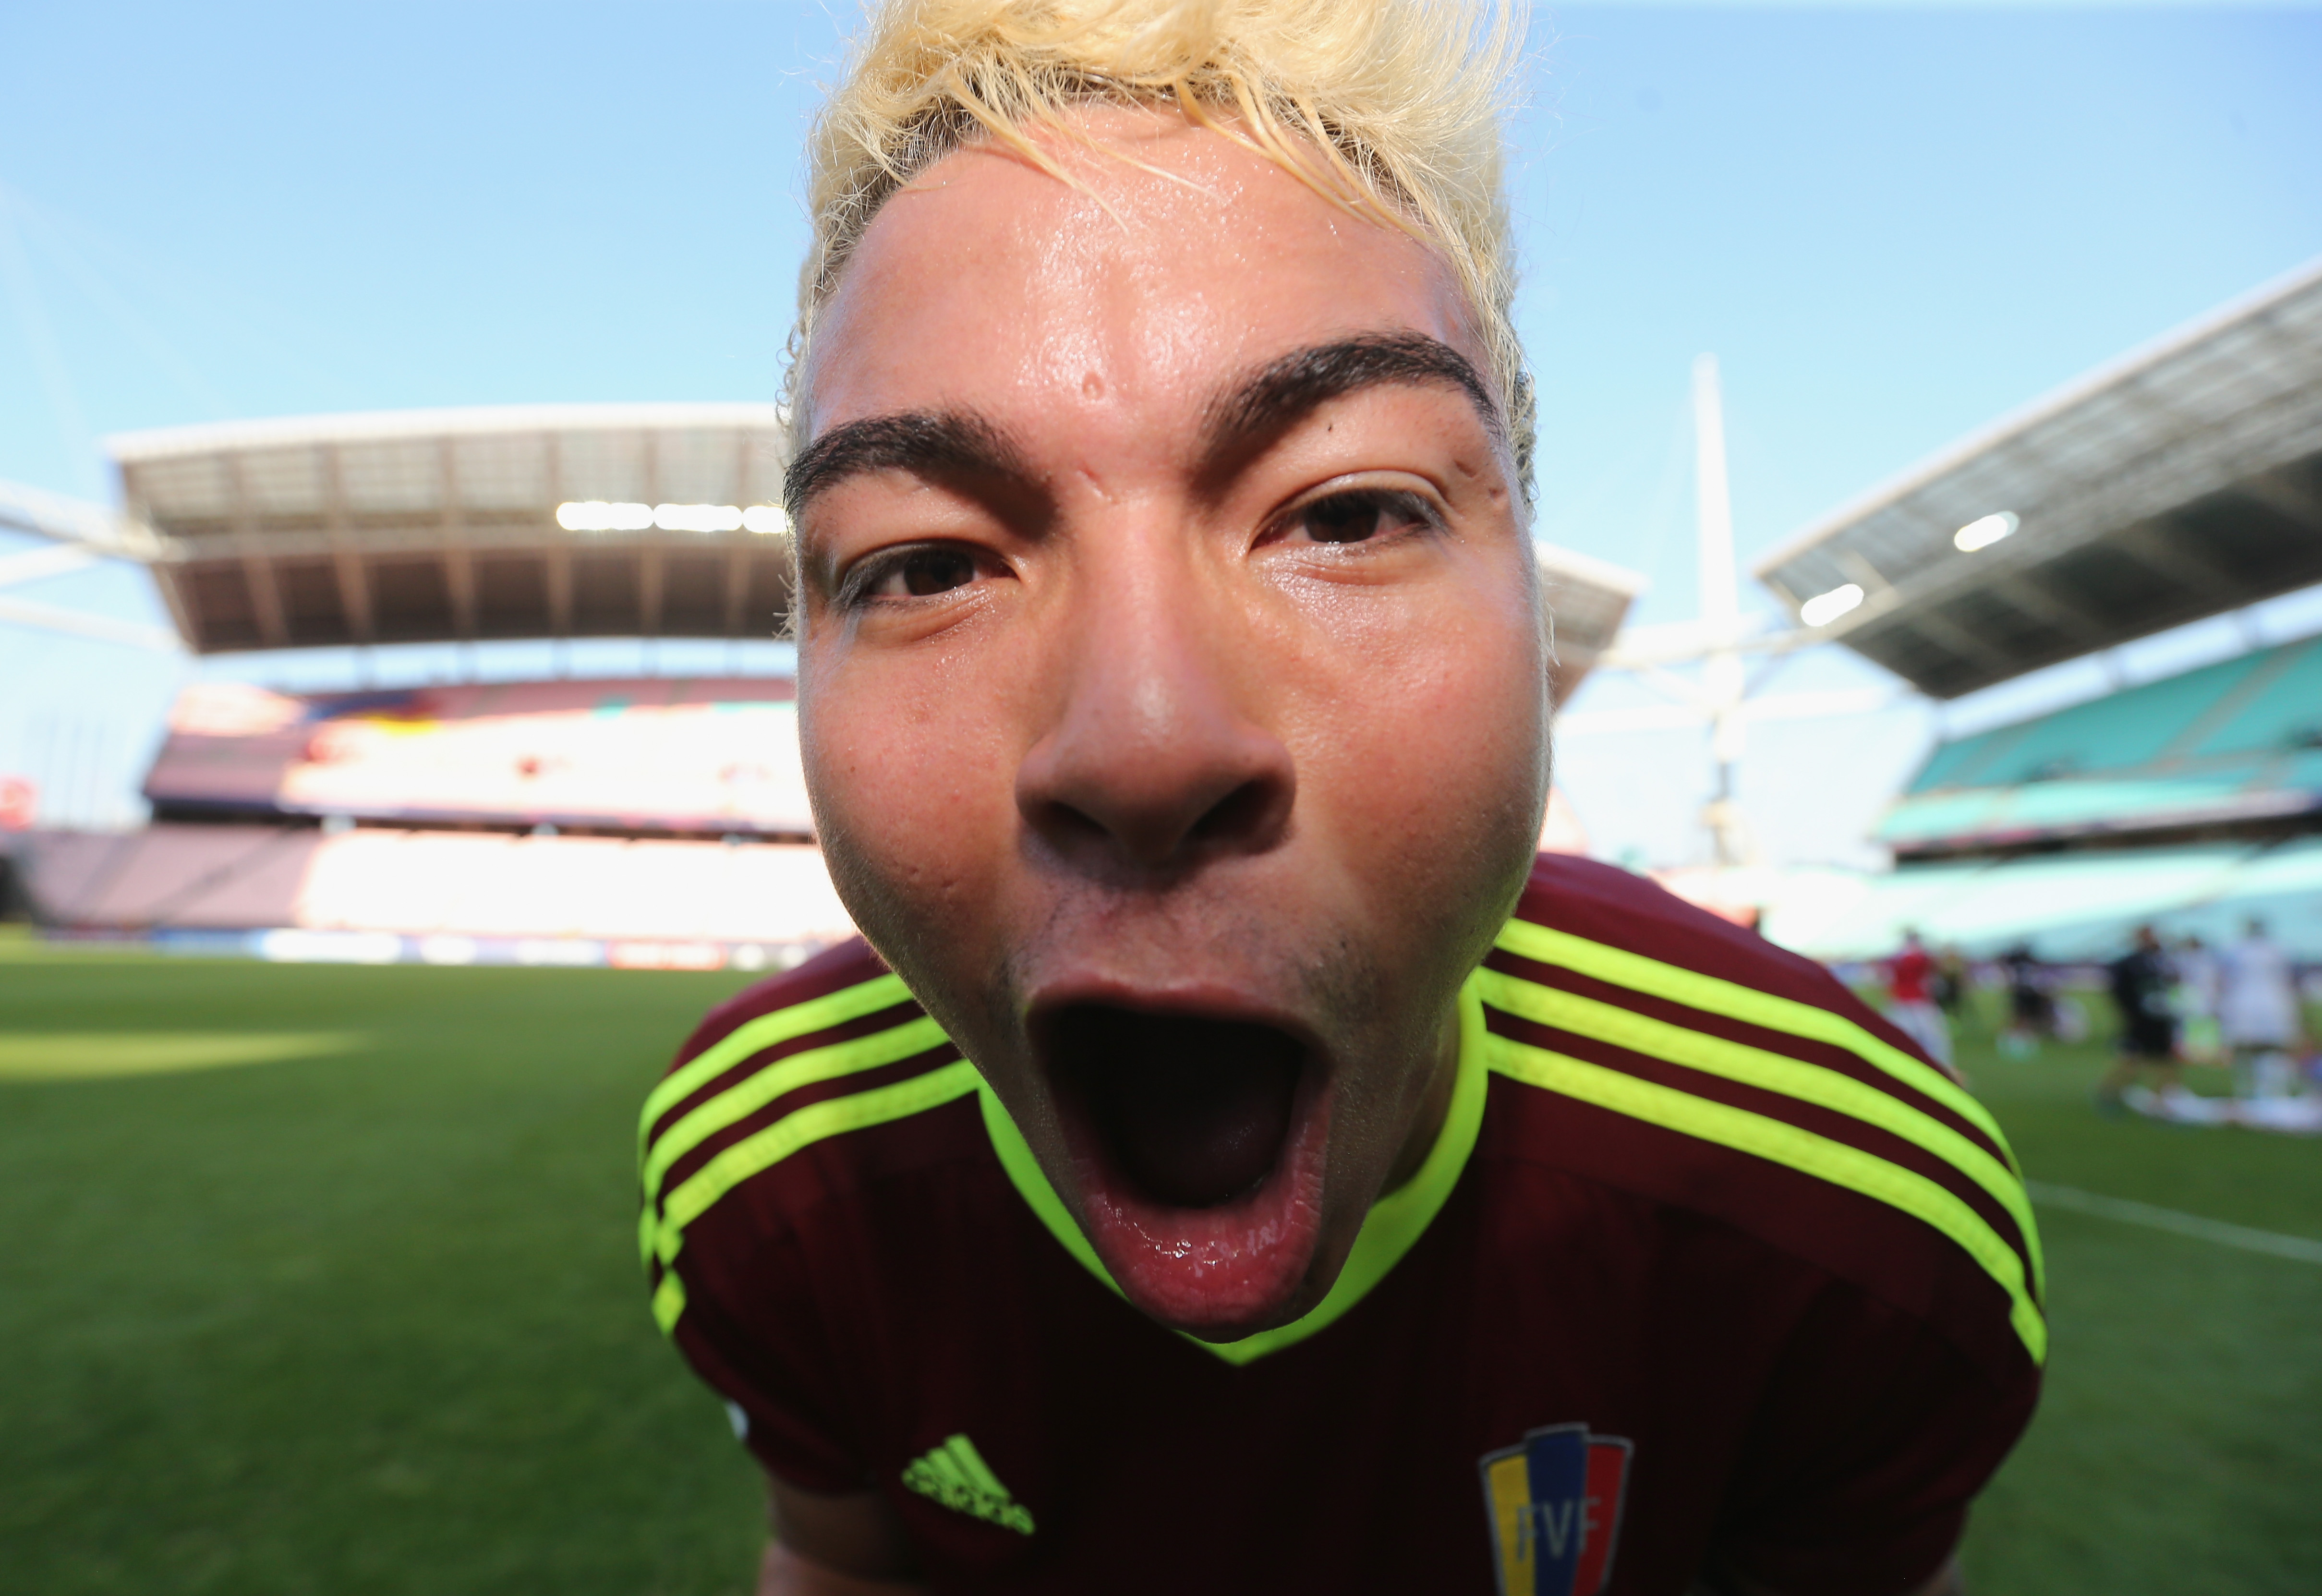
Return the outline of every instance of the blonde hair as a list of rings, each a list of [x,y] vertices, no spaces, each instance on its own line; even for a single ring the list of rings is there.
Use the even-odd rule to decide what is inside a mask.
[[[1447,261],[1471,307],[1504,405],[1504,420],[1526,499],[1532,490],[1533,406],[1530,381],[1511,316],[1514,277],[1499,132],[1522,37],[1522,11],[1504,0],[886,0],[873,10],[844,78],[810,134],[808,186],[814,238],[802,271],[786,389],[793,428],[804,426],[800,383],[818,316],[870,223],[888,197],[946,154],[983,139],[1002,142],[1057,178],[1074,181],[1027,132],[1037,127],[1074,138],[1065,114],[1089,103],[1168,105],[1273,160],[1331,202],[1418,237]]]

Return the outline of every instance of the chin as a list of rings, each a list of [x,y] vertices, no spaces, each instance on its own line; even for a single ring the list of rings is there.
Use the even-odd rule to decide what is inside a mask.
[[[1129,1302],[1156,1321],[1209,1341],[1237,1340],[1294,1318],[1319,1300],[1330,1282],[1318,1280],[1326,1236],[1325,1187],[1336,1077],[1325,1050],[1294,1023],[1215,996],[1106,993],[1036,1002],[1030,1031],[1038,1072],[1056,1109],[1066,1178],[1056,1183],[1093,1248]]]

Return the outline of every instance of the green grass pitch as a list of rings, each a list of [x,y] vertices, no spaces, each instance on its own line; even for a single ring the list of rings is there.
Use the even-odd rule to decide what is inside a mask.
[[[708,1594],[744,1591],[762,1529],[756,1489],[715,1401],[685,1374],[649,1323],[634,1249],[634,1112],[678,1039],[740,976],[467,969],[285,967],[119,954],[47,954],[15,942],[0,946],[0,1590],[63,1596],[111,1592]],[[1978,1509],[1965,1559],[1975,1596],[2322,1591],[2322,1267],[2052,1209],[2045,1212],[2054,1343],[2043,1412]],[[2322,1239],[2322,1145],[2096,1118],[2086,1096],[2102,1054],[2093,1046],[2007,1062],[1970,1038],[1962,1057],[2036,1180]]]

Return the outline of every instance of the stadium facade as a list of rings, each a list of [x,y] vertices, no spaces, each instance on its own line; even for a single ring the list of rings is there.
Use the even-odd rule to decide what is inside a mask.
[[[454,683],[385,691],[289,694],[212,681],[184,692],[143,785],[153,821],[131,834],[32,833],[14,848],[33,911],[55,931],[280,958],[751,968],[789,963],[852,931],[821,863],[800,764],[793,684],[783,677]],[[791,543],[780,500],[787,433],[772,406],[540,406],[320,417],[171,429],[109,440],[123,489],[120,515],[54,501],[19,525],[150,566],[184,649],[201,654],[398,643],[630,638],[769,639],[791,610]],[[1538,564],[1558,620],[1554,690],[1570,694],[1617,633],[1641,579],[1589,557],[1542,545]],[[1559,846],[1586,845],[1560,804],[1548,822]]]

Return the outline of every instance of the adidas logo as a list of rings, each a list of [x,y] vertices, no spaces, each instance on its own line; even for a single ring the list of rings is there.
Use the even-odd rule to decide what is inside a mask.
[[[903,1485],[947,1507],[1028,1537],[1034,1532],[1033,1518],[1026,1508],[1018,1503],[992,1473],[965,1434],[955,1434],[908,1465],[900,1473]]]

